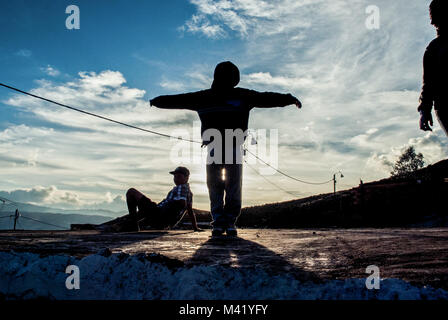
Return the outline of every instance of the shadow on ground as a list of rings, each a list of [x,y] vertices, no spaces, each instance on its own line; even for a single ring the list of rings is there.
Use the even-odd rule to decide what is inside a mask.
[[[292,264],[282,256],[270,250],[266,247],[258,243],[238,237],[234,237],[230,238],[225,236],[220,237],[212,237],[201,245],[195,252],[192,257],[185,262],[185,266],[198,265],[216,265],[237,268],[248,268],[261,269],[267,272],[271,275],[277,275],[287,273],[292,274],[297,280],[307,281],[311,280],[317,282],[320,278],[317,274],[302,269],[296,265]]]

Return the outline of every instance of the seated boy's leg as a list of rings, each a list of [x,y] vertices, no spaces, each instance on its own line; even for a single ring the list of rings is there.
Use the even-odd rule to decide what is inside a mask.
[[[138,211],[137,215],[139,216],[157,208],[157,203],[156,203],[144,195],[142,195],[138,201],[137,203]]]
[[[157,208],[157,204],[149,199],[136,189],[132,188],[127,191],[126,196],[129,214],[104,223],[98,226],[98,230],[105,230],[119,232],[126,232],[139,231],[139,226],[138,221],[146,218],[151,215],[151,211]]]
[[[106,222],[105,222],[100,225],[111,225],[119,223],[129,218],[129,217],[128,213],[127,215],[122,216]]]
[[[133,188],[131,188],[127,191],[126,195],[126,199],[128,208],[129,215],[134,218],[137,219],[137,211],[138,203],[144,196],[142,193],[137,190]]]
[[[143,195],[138,202],[138,210],[137,215],[140,227],[147,227],[148,225],[152,227],[158,227],[160,218],[160,209],[157,204],[147,197]]]
[[[139,218],[137,210],[140,201],[144,198],[146,198],[142,193],[135,189],[132,188],[127,191],[126,196],[127,203],[129,214],[115,219],[99,225],[97,229],[101,230],[118,231],[137,231],[139,230],[137,222]]]
[[[129,214],[124,216],[123,216],[104,223],[96,226],[96,230],[115,232],[126,231],[137,231],[137,227],[134,219],[131,218]]]
[[[186,210],[182,204],[172,202],[160,208],[152,214],[153,218],[153,227],[159,229],[173,228],[174,226],[178,224],[183,217]]]
[[[129,229],[127,228],[123,228],[123,226],[128,225],[130,220],[129,215],[126,215],[126,216],[119,218],[113,220],[106,224],[106,223],[99,226],[98,227],[97,229],[102,231],[111,232],[118,232],[125,231],[122,229]]]
[[[135,229],[140,230],[139,221],[145,218],[150,211],[157,207],[157,203],[154,202],[143,194],[137,190],[132,188],[127,191],[126,195],[128,208],[129,212],[129,216],[134,220]]]

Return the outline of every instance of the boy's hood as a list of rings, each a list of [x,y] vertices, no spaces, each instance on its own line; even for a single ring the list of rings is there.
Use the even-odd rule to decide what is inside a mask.
[[[214,74],[214,79],[211,88],[220,90],[221,89],[229,89],[234,87],[238,84],[240,80],[240,76],[239,69],[233,63],[229,61],[225,61],[218,64],[215,69]]]

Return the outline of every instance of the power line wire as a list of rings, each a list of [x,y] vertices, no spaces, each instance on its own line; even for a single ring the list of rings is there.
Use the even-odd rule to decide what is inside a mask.
[[[27,217],[20,214],[19,217],[20,217],[44,224],[68,230],[66,227],[64,227],[57,225],[45,222],[32,218]],[[4,202],[2,203],[9,202],[18,205],[19,205],[18,203],[3,197],[0,197],[0,201]],[[14,215],[7,215],[5,216],[1,216],[0,219],[9,217],[10,218],[16,216]],[[20,222],[18,221],[17,221],[18,223]]]
[[[1,86],[32,97],[55,104],[65,108],[85,114],[95,117],[118,124],[131,128],[153,134],[170,138],[196,143],[202,144],[202,142],[194,140],[177,137],[155,131],[146,129],[132,125],[119,121],[103,116],[90,112],[86,111],[57,102],[53,100],[49,99],[36,95],[30,93],[16,88],[2,83],[0,83],[0,87]],[[293,180],[303,183],[313,185],[321,185],[326,184],[332,181],[333,179],[323,182],[310,182],[299,179],[291,176],[275,168],[260,158],[249,150],[245,148],[248,152],[254,156],[259,160],[279,173]]]
[[[295,178],[283,172],[272,166],[268,163],[263,160],[249,150],[248,149],[244,149],[246,150],[255,157],[266,165],[273,169],[279,173],[291,179],[302,183],[314,185],[321,185],[329,183],[329,182],[333,181],[333,179],[323,182],[310,182]]]
[[[35,219],[23,216],[24,215],[20,215],[20,217],[31,220],[44,224],[60,228],[67,230],[68,230],[68,228],[60,226],[54,224],[48,223]]]
[[[6,201],[7,202],[18,205],[19,203],[16,202],[6,198],[2,197],[0,197],[0,201],[4,202],[3,203],[4,205]]]
[[[201,142],[189,139],[186,139],[181,137],[177,137],[162,133],[147,129],[142,128],[132,125],[119,121],[103,116],[73,107],[57,102],[53,100],[49,99],[36,95],[30,93],[10,86],[0,83],[0,86],[10,89],[29,96],[42,100],[58,105],[65,108],[95,117],[131,128],[142,131],[170,138],[174,138],[180,140],[187,141],[195,143],[201,143]]]
[[[269,183],[280,190],[291,195],[295,197],[300,197],[290,192],[289,191],[284,189],[271,181],[264,176],[262,175],[252,166],[245,160],[244,160],[247,165],[260,176]]]

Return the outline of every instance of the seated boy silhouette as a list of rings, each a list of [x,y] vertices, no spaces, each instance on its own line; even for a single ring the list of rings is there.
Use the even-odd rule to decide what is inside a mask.
[[[134,188],[130,188],[126,193],[126,197],[129,214],[111,221],[99,225],[94,229],[115,232],[121,232],[138,231],[142,228],[148,228],[161,229],[172,228],[180,222],[187,211],[192,221],[192,226],[195,231],[202,231],[197,225],[196,219],[192,207],[192,202],[193,196],[188,183],[190,173],[188,169],[184,167],[178,167],[169,173],[174,174],[173,178],[175,185],[167,195],[165,199],[158,204]]]

